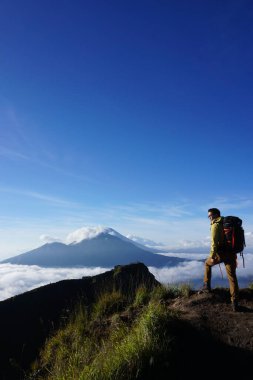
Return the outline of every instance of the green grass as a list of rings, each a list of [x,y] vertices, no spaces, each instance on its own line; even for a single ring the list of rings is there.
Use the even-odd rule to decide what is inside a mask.
[[[152,298],[155,299],[165,301],[169,299],[171,299],[179,297],[189,297],[192,291],[192,287],[188,284],[169,285],[171,284],[168,285],[161,285],[153,289],[152,294]]]
[[[80,304],[72,315],[68,323],[46,342],[45,346],[33,368],[33,379],[40,380],[122,380],[141,379],[145,378],[145,372],[149,373],[152,368],[159,367],[159,362],[170,362],[170,356],[173,332],[170,327],[172,321],[176,320],[178,315],[170,310],[165,302],[170,298],[174,298],[179,295],[184,296],[189,295],[189,287],[180,286],[179,288],[167,286],[157,286],[151,292],[141,285],[132,296],[132,301],[128,300],[118,291],[101,294],[97,301],[89,311]]]
[[[150,293],[145,286],[141,286],[137,289],[135,297],[133,304],[133,307],[138,307],[146,305],[149,301],[151,296]]]
[[[96,303],[93,308],[93,318],[95,319],[99,318],[103,318],[113,313],[119,312],[120,311],[124,309],[124,308],[127,304],[127,299],[118,291],[114,291],[110,293],[107,292],[101,295]]]
[[[98,354],[90,364],[84,368],[79,378],[81,380],[97,380],[102,379],[107,380],[120,379],[137,379],[150,365],[154,365],[155,361],[161,358],[163,353],[168,351],[168,347],[170,343],[170,338],[164,334],[165,330],[165,326],[171,316],[168,310],[164,305],[155,303],[150,303],[130,329],[125,326],[121,326],[111,333],[108,340],[104,344]]]

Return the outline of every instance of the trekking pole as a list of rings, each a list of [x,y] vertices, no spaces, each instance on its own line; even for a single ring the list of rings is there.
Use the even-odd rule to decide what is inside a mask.
[[[221,274],[222,279],[223,279],[223,275],[220,263],[219,262],[219,266]]]
[[[241,252],[240,255],[242,257],[243,263],[243,268],[245,268],[245,264],[243,252]]]

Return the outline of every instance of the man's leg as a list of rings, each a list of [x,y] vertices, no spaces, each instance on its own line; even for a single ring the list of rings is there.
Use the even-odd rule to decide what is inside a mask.
[[[221,262],[219,258],[218,257],[216,258],[212,261],[211,257],[208,257],[206,261],[205,262],[204,279],[204,285],[205,283],[207,287],[211,289],[211,282],[212,270],[212,266],[213,266]]]
[[[231,301],[232,303],[236,303],[238,302],[239,294],[239,289],[238,282],[236,274],[236,257],[232,256],[231,259],[230,259],[224,263],[225,265],[227,276],[229,281],[230,291]]]

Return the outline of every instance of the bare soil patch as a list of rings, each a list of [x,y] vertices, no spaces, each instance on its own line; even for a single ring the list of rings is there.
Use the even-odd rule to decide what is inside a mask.
[[[171,302],[170,307],[178,309],[181,311],[181,318],[188,322],[198,330],[207,331],[216,339],[228,345],[253,352],[253,289],[240,289],[239,311],[233,313],[230,300],[229,290],[224,288],[218,288],[207,294],[198,294],[198,292],[194,292],[189,298],[177,298]]]

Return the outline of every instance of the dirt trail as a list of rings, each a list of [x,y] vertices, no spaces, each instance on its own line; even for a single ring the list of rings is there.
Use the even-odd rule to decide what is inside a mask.
[[[240,289],[239,312],[234,312],[232,311],[228,289],[220,289],[218,288],[213,290],[211,294],[199,294],[195,292],[188,298],[179,298],[173,301],[169,306],[178,309],[182,312],[181,318],[191,324],[196,328],[204,331],[208,330],[212,336],[222,342],[231,346],[244,349],[253,353],[253,290],[249,289]]]

